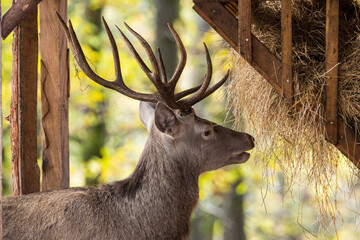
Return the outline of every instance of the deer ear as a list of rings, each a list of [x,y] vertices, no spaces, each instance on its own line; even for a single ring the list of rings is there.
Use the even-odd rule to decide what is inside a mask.
[[[149,132],[151,127],[154,120],[154,116],[156,105],[156,104],[151,102],[147,102],[141,101],[139,106],[140,118],[141,121],[148,131]]]
[[[155,115],[155,124],[158,129],[162,132],[172,136],[175,135],[178,129],[179,125],[178,118],[177,120],[176,116],[172,110],[164,104],[160,102],[158,102],[156,106]]]

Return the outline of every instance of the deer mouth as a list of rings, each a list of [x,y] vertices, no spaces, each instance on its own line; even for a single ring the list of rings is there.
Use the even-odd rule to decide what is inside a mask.
[[[236,153],[231,157],[230,158],[228,161],[231,163],[229,164],[237,164],[246,162],[250,157],[250,153],[246,152],[242,152],[240,153]]]

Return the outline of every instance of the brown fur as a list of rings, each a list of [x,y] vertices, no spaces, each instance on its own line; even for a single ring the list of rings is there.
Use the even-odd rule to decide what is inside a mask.
[[[78,239],[122,239],[126,240],[135,239],[187,239],[189,232],[189,227],[191,214],[198,200],[198,177],[203,170],[208,168],[203,166],[200,139],[196,137],[189,138],[188,134],[194,135],[195,129],[191,129],[195,121],[206,125],[213,124],[195,116],[182,118],[177,115],[179,138],[161,132],[152,123],[150,129],[150,136],[136,168],[130,177],[121,181],[94,187],[74,188],[36,193],[27,195],[4,198],[3,203],[3,239]],[[249,135],[226,129],[230,140],[242,139],[244,147],[239,152],[253,148],[252,140]],[[188,138],[186,145],[191,144],[194,148],[183,148],[183,137]],[[217,168],[235,162],[229,161],[213,167]],[[228,141],[222,137],[220,141]]]

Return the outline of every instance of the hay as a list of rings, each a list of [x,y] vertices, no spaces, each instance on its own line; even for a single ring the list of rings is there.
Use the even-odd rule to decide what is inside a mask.
[[[337,210],[336,201],[339,182],[344,180],[349,184],[349,188],[353,189],[357,179],[358,169],[349,161],[331,144],[326,141],[323,134],[324,128],[324,123],[314,118],[323,112],[325,96],[325,1],[293,0],[293,71],[295,82],[295,99],[302,107],[298,109],[288,105],[274,89],[249,65],[234,50],[230,54],[230,60],[233,65],[231,82],[228,88],[229,94],[228,106],[238,122],[245,118],[250,124],[250,128],[256,140],[257,148],[261,153],[264,165],[264,177],[268,178],[269,168],[280,166],[286,177],[289,192],[295,184],[305,184],[313,187],[316,198],[320,219],[319,223],[325,230],[328,226],[329,222],[335,224],[335,217]],[[357,14],[357,6],[342,6],[340,21],[339,54],[339,114],[347,124],[351,126],[360,134],[360,37],[359,20]],[[256,1],[253,10],[253,33],[276,55],[281,59],[280,6],[280,0],[274,1]]]

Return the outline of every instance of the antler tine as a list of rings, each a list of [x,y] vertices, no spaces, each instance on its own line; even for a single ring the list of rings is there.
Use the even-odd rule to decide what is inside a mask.
[[[228,70],[226,75],[219,81],[210,88],[206,90],[206,91],[201,97],[198,101],[198,102],[202,100],[211,94],[215,91],[221,86],[225,83],[229,75],[230,71],[231,70]],[[182,98],[195,92],[199,90],[202,85],[202,84],[197,86],[183,91],[175,94],[175,100],[179,100]]]
[[[202,100],[214,92],[221,86],[225,83],[229,75],[230,71],[231,70],[228,70],[225,76],[219,81],[218,82],[208,89],[206,91],[197,101],[198,102]]]
[[[202,85],[198,85],[198,86],[188,89],[185,90],[178,93],[174,94],[174,97],[176,101],[181,99],[182,98],[191,94],[197,91],[201,86]]]
[[[204,42],[204,47],[206,56],[207,64],[207,72],[203,82],[201,86],[194,94],[189,97],[178,102],[180,105],[191,106],[198,102],[207,89],[210,83],[212,75],[212,64],[209,52],[207,47],[205,43]]]
[[[162,55],[159,47],[157,48],[158,56],[158,63],[160,67],[160,72],[161,80],[163,83],[167,83],[167,79],[165,67],[163,61]]]
[[[168,23],[168,27],[172,34],[173,38],[174,38],[179,49],[180,55],[180,59],[176,69],[174,73],[169,82],[170,84],[170,88],[172,92],[174,91],[177,83],[179,79],[186,64],[187,59],[187,55],[186,50],[179,36],[172,26]]]
[[[144,62],[134,47],[130,41],[126,36],[120,29],[117,25],[116,27],[120,33],[126,44],[135,58],[141,68],[151,81],[153,82],[153,76],[151,71]]]
[[[125,23],[124,24],[129,31],[137,38],[143,47],[145,49],[151,64],[154,72],[152,73],[149,69],[150,73],[148,76],[154,83],[155,85],[159,85],[156,83],[160,80],[159,78],[160,74],[159,73],[159,69],[155,55],[147,41],[139,34],[135,31],[129,26]],[[133,48],[133,45],[131,49],[137,59],[138,60],[140,60],[141,58],[138,53],[135,55],[135,53],[137,53],[134,47]],[[131,46],[132,45],[128,39],[126,39],[128,44],[129,42]],[[123,33],[121,34],[124,36],[125,36]],[[142,60],[142,63],[144,63]]]
[[[140,42],[146,51],[149,58],[152,66],[154,69],[154,73],[151,72],[142,59],[130,41],[120,29],[118,28],[123,38],[130,50],[133,55],[142,69],[146,74],[151,81],[153,82],[161,97],[162,101],[164,101],[169,107],[174,108],[179,108],[174,98],[174,92],[170,90],[168,84],[164,83],[166,82],[165,78],[166,78],[164,65],[163,62],[160,51],[158,49],[159,55],[159,62],[160,68],[159,70],[158,62],[150,46],[146,40],[139,34],[131,28],[125,23],[125,25],[128,29]]]
[[[112,48],[116,75],[116,80],[112,82],[106,80],[94,73],[94,72],[90,67],[87,61],[77,37],[72,25],[71,21],[69,19],[69,28],[66,24],[58,12],[57,16],[63,28],[73,54],[76,61],[84,73],[91,79],[97,83],[107,88],[112,89],[121,93],[131,98],[143,101],[156,102],[161,98],[155,94],[149,94],[139,93],[128,88],[125,84],[122,79],[119,60],[117,47],[114,39],[109,28],[108,27],[105,20],[103,19],[105,27],[109,37]]]
[[[106,31],[111,45],[114,62],[115,74],[116,78],[115,82],[119,82],[125,85],[123,81],[121,72],[119,55],[117,46],[114,38],[106,21],[104,17],[102,15],[102,21]]]
[[[78,40],[73,28],[71,21],[69,19],[69,28],[66,24],[60,15],[57,12],[57,16],[65,32],[65,34],[67,38],[71,49],[76,60],[76,61],[85,74],[90,78],[96,82],[102,85],[104,84],[107,85],[107,81],[94,73],[87,62],[84,54]]]

